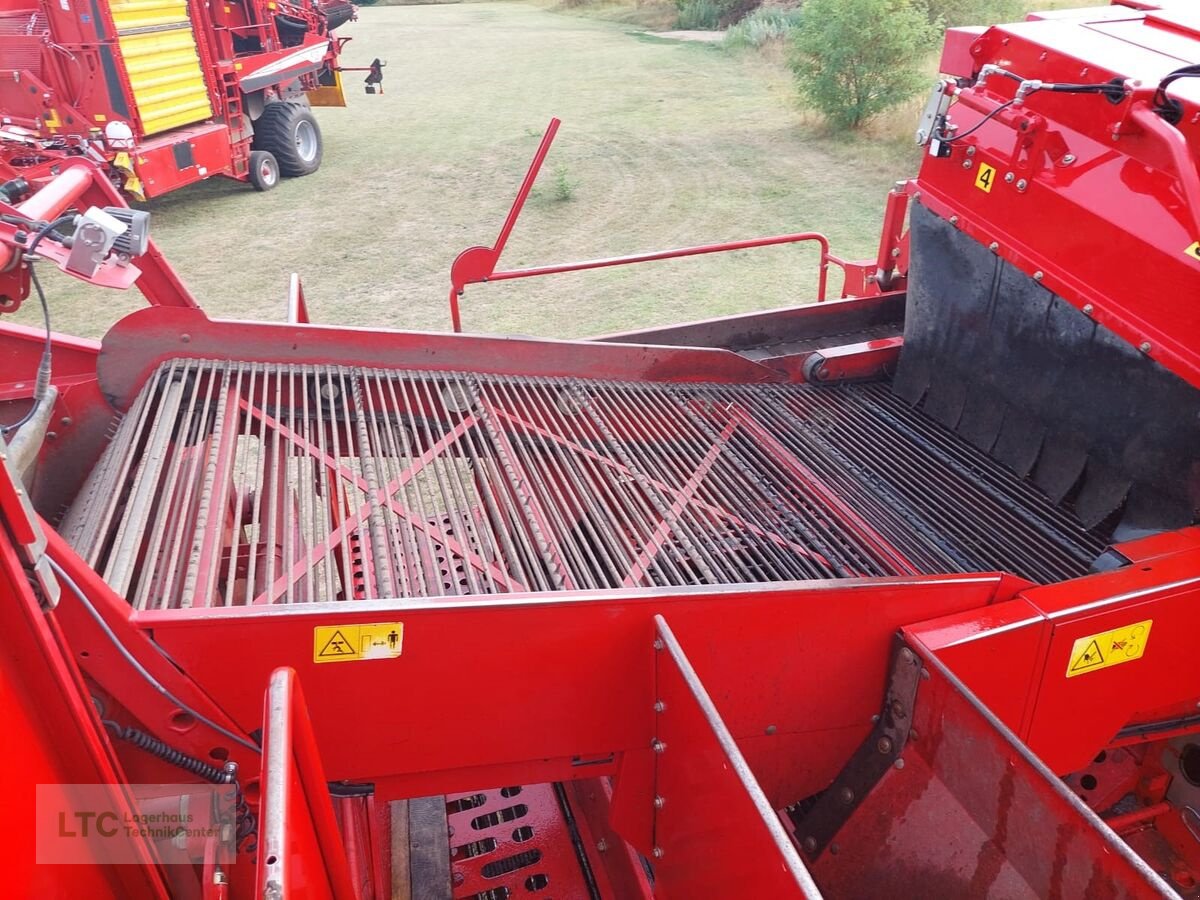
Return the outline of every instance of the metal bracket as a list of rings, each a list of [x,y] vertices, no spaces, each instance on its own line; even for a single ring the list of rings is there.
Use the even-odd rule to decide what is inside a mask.
[[[917,691],[921,678],[922,665],[916,654],[897,636],[894,648],[889,678],[881,711],[869,736],[858,748],[827,790],[823,792],[810,804],[800,804],[788,810],[799,845],[810,861],[817,858],[887,771],[899,759],[910,735]]]
[[[9,533],[23,565],[32,583],[37,588],[42,608],[49,610],[57,606],[60,594],[59,583],[50,567],[45,551],[47,541],[20,477],[11,463],[7,443],[0,436],[0,523]]]

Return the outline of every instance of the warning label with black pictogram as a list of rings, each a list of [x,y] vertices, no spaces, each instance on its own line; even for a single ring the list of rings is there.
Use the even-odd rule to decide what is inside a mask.
[[[1145,620],[1140,622],[1096,634],[1087,635],[1076,639],[1073,643],[1065,677],[1069,678],[1140,659],[1144,653],[1153,620]]]
[[[403,643],[403,623],[369,623],[352,625],[318,626],[314,627],[313,660],[318,663],[348,661],[391,659],[401,655]]]
[[[1103,665],[1104,661],[1103,654],[1097,641],[1092,639],[1082,653],[1073,660],[1070,671],[1074,673],[1082,671],[1086,669]]]

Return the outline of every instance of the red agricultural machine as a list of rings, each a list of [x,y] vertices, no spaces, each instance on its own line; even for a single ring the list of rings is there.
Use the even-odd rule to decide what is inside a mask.
[[[75,157],[92,160],[127,197],[145,200],[215,175],[248,181],[261,191],[273,187],[282,176],[302,176],[314,172],[321,163],[323,141],[309,105],[344,106],[338,57],[344,42],[332,36],[335,29],[355,16],[349,0],[223,0],[215,3],[175,0],[0,0],[0,178],[11,183],[9,200],[19,199],[18,184],[34,185]]]
[[[70,157],[25,200],[0,203],[0,291],[14,307],[31,290],[48,309],[36,272],[54,265],[101,286],[140,288],[151,305],[119,321],[99,343],[7,324],[1,333],[0,694],[6,737],[4,842],[11,896],[473,900],[748,897],[1101,898],[1196,896],[1200,890],[1200,304],[1200,16],[1191,5],[1127,2],[984,29],[952,29],[918,137],[925,151],[919,174],[890,193],[876,259],[847,263],[812,233],[735,244],[815,241],[841,299],[581,342],[311,325],[295,282],[286,324],[210,320],[173,275],[96,160]],[[466,251],[454,265],[454,304],[467,284],[709,252],[717,245],[531,270],[497,269],[519,202],[494,246]]]

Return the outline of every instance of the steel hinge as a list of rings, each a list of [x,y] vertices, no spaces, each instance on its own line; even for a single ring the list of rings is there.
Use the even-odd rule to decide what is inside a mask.
[[[796,805],[788,810],[799,846],[811,861],[818,857],[875,786],[901,755],[910,736],[918,686],[921,679],[922,664],[918,656],[897,636],[893,651],[889,677],[881,710],[868,737],[858,748],[827,790],[811,800]]]
[[[0,523],[13,543],[25,571],[43,609],[48,610],[57,607],[61,588],[45,553],[47,540],[23,483],[11,463],[6,442],[0,435]]]

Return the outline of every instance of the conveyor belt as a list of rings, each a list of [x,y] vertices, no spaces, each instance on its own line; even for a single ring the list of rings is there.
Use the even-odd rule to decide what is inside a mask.
[[[655,384],[186,360],[166,363],[136,399],[61,529],[86,559],[138,609],[520,592],[1003,570],[1045,583],[1081,575],[1105,547],[1069,514],[946,429],[892,397],[886,385],[843,386]]]

